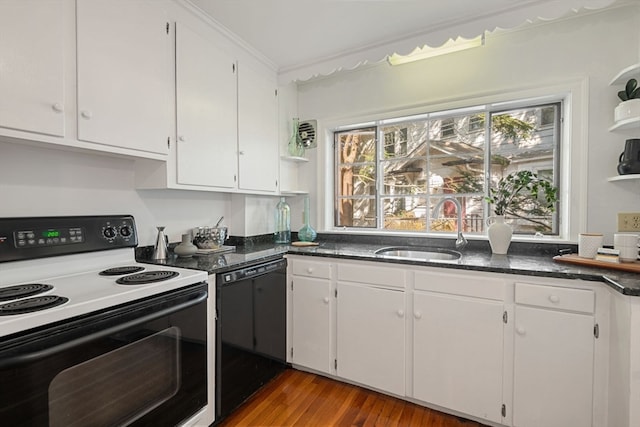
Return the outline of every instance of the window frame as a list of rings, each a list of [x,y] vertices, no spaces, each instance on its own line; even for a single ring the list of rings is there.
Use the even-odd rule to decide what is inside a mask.
[[[454,94],[446,98],[438,98],[408,103],[392,102],[393,108],[389,108],[384,105],[356,104],[349,114],[333,115],[319,114],[307,106],[303,107],[301,114],[318,119],[319,145],[317,155],[312,153],[309,173],[318,179],[309,191],[316,205],[318,230],[324,233],[371,236],[389,236],[431,238],[456,237],[453,233],[448,236],[409,232],[393,232],[370,230],[350,230],[334,226],[334,158],[333,131],[359,127],[366,124],[373,125],[374,120],[384,120],[391,122],[388,117],[401,116],[406,117],[413,116],[418,117],[429,111],[451,110],[472,104],[512,105],[514,99],[541,103],[562,99],[564,108],[562,133],[563,137],[559,197],[560,236],[535,236],[535,237],[516,235],[511,240],[522,242],[566,244],[577,244],[579,233],[588,231],[587,225],[588,193],[587,183],[590,179],[587,166],[591,160],[589,156],[589,113],[590,85],[588,76],[579,76],[570,78],[550,80],[540,84],[511,85],[508,81],[502,86],[465,94],[461,97]],[[473,236],[471,239],[487,240],[486,236]]]
[[[462,115],[469,117],[466,129],[469,133],[481,131],[485,134],[483,153],[484,159],[483,193],[451,193],[455,197],[482,197],[482,222],[491,216],[491,206],[484,199],[488,194],[491,181],[490,159],[491,155],[491,116],[505,112],[520,109],[533,109],[548,106],[556,106],[554,141],[557,140],[553,150],[552,166],[554,173],[554,185],[561,189],[561,161],[564,131],[564,112],[568,97],[565,93],[537,99],[517,99],[445,110],[440,110],[412,115],[378,119],[365,124],[368,130],[373,129],[376,136],[376,153],[375,157],[376,181],[374,198],[376,202],[375,226],[345,226],[337,225],[339,221],[337,205],[340,198],[337,185],[334,190],[332,197],[335,214],[332,223],[332,228],[351,232],[356,231],[371,231],[383,234],[401,234],[410,233],[425,236],[442,237],[449,233],[434,231],[430,227],[431,216],[430,207],[434,204],[429,201],[446,196],[433,197],[427,184],[424,191],[426,215],[424,230],[415,231],[384,228],[385,221],[384,202],[395,195],[386,191],[384,168],[383,164],[390,161],[384,156],[388,152],[386,135],[389,133],[384,131],[385,125],[392,124],[397,125],[414,123],[421,119],[451,121],[451,126],[455,127],[455,120]],[[555,231],[547,236],[555,239],[564,238],[566,234],[561,226],[561,216],[563,201],[559,200],[556,211],[552,214]],[[353,130],[363,130],[363,127],[345,125],[332,131],[334,144],[338,143],[335,135]],[[484,129],[476,124],[473,119],[476,114],[484,114]],[[339,162],[337,154],[334,148],[333,155],[336,168]],[[429,166],[429,148],[423,158]],[[487,230],[484,226],[483,231],[473,235],[486,236]],[[526,237],[532,234],[513,233],[517,237]],[[539,131],[550,126],[541,126],[536,129]],[[438,135],[444,135],[442,127]],[[334,180],[338,178],[334,168]],[[408,128],[404,128],[405,136]],[[456,134],[454,129],[452,136]],[[359,196],[351,196],[355,199]]]

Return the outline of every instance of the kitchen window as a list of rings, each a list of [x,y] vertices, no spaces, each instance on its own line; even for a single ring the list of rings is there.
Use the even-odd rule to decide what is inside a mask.
[[[336,182],[334,226],[350,229],[366,229],[436,233],[457,231],[455,203],[445,202],[438,213],[432,209],[445,197],[455,197],[462,206],[462,232],[484,235],[487,217],[491,215],[490,207],[484,199],[492,185],[508,174],[522,170],[530,170],[559,186],[560,138],[562,134],[562,100],[542,104],[502,103],[498,106],[488,105],[380,120],[361,127],[344,127],[334,133]],[[517,235],[559,235],[558,216],[536,210],[534,199],[523,216],[507,218]]]

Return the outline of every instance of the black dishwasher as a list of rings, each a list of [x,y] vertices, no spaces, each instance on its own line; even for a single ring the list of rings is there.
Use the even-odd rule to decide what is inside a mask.
[[[286,365],[286,259],[279,259],[216,275],[216,305],[218,317],[216,335],[216,422],[220,422],[258,389],[284,369]]]

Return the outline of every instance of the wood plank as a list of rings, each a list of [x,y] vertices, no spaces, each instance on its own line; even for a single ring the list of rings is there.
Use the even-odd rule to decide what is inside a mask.
[[[369,390],[316,375],[292,369],[287,369],[261,389],[231,415],[219,423],[218,427],[227,427],[258,426],[262,427],[313,426],[355,426],[392,427],[411,426],[436,427],[482,427],[479,423],[443,413],[399,399]]]
[[[578,265],[623,271],[640,273],[640,262],[636,261],[632,262],[623,262],[617,263],[579,257],[577,254],[568,254],[566,255],[560,255],[553,257],[553,261]]]

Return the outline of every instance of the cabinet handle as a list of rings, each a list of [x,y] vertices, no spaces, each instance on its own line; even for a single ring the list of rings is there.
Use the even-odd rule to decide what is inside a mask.
[[[516,333],[519,335],[523,336],[527,333],[524,327],[520,326],[517,327],[516,328]]]
[[[330,299],[329,297],[324,297],[323,300],[324,303],[327,304],[329,303]]]
[[[309,267],[308,269],[307,267],[307,273],[309,274],[313,274],[313,270],[314,272],[313,268]]]
[[[86,119],[91,119],[92,117],[92,112],[88,110],[84,110],[81,112],[81,116]]]
[[[238,152],[239,155],[243,155],[246,153],[244,152],[246,151],[242,150]]]
[[[414,317],[417,319],[421,319],[422,317],[422,313],[419,311],[415,311],[414,313]]]
[[[550,295],[548,298],[550,302],[554,303],[558,303],[560,300],[560,298],[556,295]]]
[[[397,311],[397,315],[399,318],[403,318],[405,314],[404,310],[402,309],[398,309]]]
[[[63,112],[64,110],[64,106],[62,104],[58,103],[54,103],[52,106],[52,109],[57,112]]]
[[[186,137],[184,136],[179,136],[178,139],[180,142],[184,142],[186,141]]]

